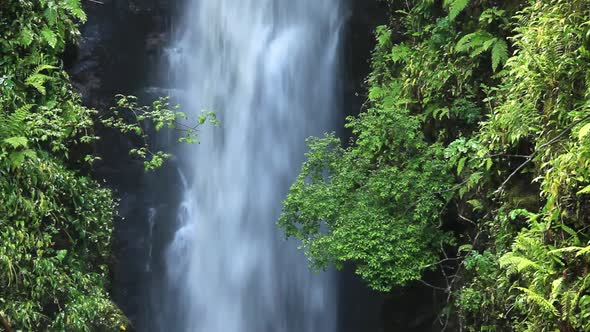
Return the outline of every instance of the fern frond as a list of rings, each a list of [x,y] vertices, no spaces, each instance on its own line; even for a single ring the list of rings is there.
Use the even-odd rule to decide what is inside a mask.
[[[564,293],[560,300],[561,306],[561,310],[563,318],[566,319],[575,315],[575,313],[578,303],[580,296],[583,292],[577,291],[568,290],[568,291]]]
[[[492,65],[493,70],[496,71],[500,64],[504,63],[509,59],[508,45],[504,39],[496,37],[486,31],[481,31],[481,30],[466,35],[459,40],[454,49],[459,52],[466,52],[471,51],[470,56],[473,58],[491,49]]]
[[[48,27],[46,27],[41,30],[41,35],[43,39],[51,48],[55,48],[57,44],[57,37],[55,33]]]
[[[65,5],[65,7],[71,14],[82,22],[82,23],[86,22],[87,18],[86,14],[82,8],[79,0],[68,0]]]
[[[26,158],[34,158],[35,154],[33,150],[28,149],[29,141],[25,135],[27,127],[26,122],[33,105],[29,104],[21,107],[12,113],[8,115],[0,111],[0,143],[10,147],[13,151],[8,154],[3,154],[5,158],[7,155],[13,167],[19,167]]]
[[[28,145],[28,140],[26,137],[20,136],[13,136],[15,137],[10,137],[3,140],[3,142],[9,145],[14,149],[17,149],[21,147],[27,147]]]
[[[34,87],[37,91],[43,95],[47,94],[46,93],[46,89],[44,85],[46,81],[50,79],[50,77],[46,75],[42,74],[33,74],[28,77],[25,81],[26,85]]]
[[[509,270],[509,272],[522,272],[528,269],[541,270],[542,268],[540,265],[531,260],[524,257],[518,255],[512,252],[506,254],[499,259],[500,266]]]
[[[549,254],[553,254],[568,253],[578,252],[584,248],[573,246],[571,246],[569,247],[560,248],[549,251]]]
[[[25,84],[33,87],[43,95],[47,94],[46,93],[46,89],[44,85],[46,81],[52,78],[47,75],[41,73],[42,71],[52,69],[56,69],[57,67],[45,64],[40,64],[34,69],[32,74],[28,76],[25,80]]]
[[[19,136],[26,132],[26,120],[30,113],[30,111],[33,106],[32,104],[27,104],[14,111],[14,112],[8,115],[0,114],[0,138],[3,139],[15,136]]]
[[[582,248],[580,249],[576,255],[576,257],[579,257],[590,254],[590,246],[586,246],[588,247]]]
[[[471,0],[446,0],[444,4],[448,7],[449,15],[450,20],[454,20],[469,4]]]
[[[51,65],[45,64],[40,64],[36,66],[32,74],[38,74],[42,71],[47,70],[57,69],[57,67]]]
[[[534,303],[544,311],[552,314],[559,317],[559,312],[552,303],[548,301],[545,297],[527,288],[521,287],[514,287],[526,294],[527,301]]]
[[[483,45],[490,40],[495,38],[488,32],[486,31],[477,31],[466,35],[460,39],[455,47],[456,51],[461,52],[466,52]]]
[[[560,277],[552,282],[551,297],[552,300],[556,300],[561,293],[563,292],[564,287],[564,280],[566,280],[562,277]]]
[[[494,73],[500,65],[504,63],[508,60],[509,56],[508,49],[508,44],[502,38],[497,38],[493,45],[492,52],[491,50],[492,56],[492,66]]]

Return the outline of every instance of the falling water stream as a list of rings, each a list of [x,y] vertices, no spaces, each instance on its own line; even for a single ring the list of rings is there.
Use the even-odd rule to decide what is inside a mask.
[[[177,36],[167,52],[169,75],[183,109],[195,118],[201,110],[214,110],[220,122],[218,127],[206,126],[200,133],[201,144],[183,147],[178,150],[181,199],[177,209],[174,233],[165,250],[165,287],[167,295],[159,300],[164,309],[159,314],[168,316],[155,320],[164,323],[152,330],[202,332],[337,332],[337,284],[332,272],[311,273],[306,260],[294,241],[285,241],[275,223],[281,211],[281,202],[297,174],[305,152],[305,137],[333,130],[339,98],[339,56],[343,0],[185,0],[182,19],[177,27]]]

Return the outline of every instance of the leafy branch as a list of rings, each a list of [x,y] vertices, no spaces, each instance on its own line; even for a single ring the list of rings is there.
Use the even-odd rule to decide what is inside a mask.
[[[180,133],[179,142],[190,144],[200,143],[198,137],[198,129],[207,123],[214,125],[219,125],[214,112],[204,111],[199,115],[194,123],[186,123],[189,119],[185,113],[179,111],[180,105],[170,105],[170,97],[160,97],[149,105],[139,105],[137,97],[118,94],[116,106],[110,108],[111,112],[101,121],[105,126],[115,129],[123,134],[134,134],[142,140],[141,146],[130,150],[130,154],[144,160],[145,171],[152,171],[162,166],[165,161],[173,155],[160,150],[153,151],[149,141],[151,128],[157,132],[165,128],[174,130]]]

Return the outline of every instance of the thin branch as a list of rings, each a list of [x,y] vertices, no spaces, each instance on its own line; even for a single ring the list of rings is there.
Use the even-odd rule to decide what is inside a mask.
[[[455,258],[448,258],[448,257],[439,261],[435,263],[424,266],[424,268],[426,268],[442,264],[442,263],[450,261],[457,261],[462,259],[465,257],[459,256]]]
[[[508,154],[504,153],[496,153],[498,154],[494,154],[480,157],[475,157],[468,160],[471,161],[469,162],[478,160],[487,159],[501,157],[516,158],[520,158],[524,159],[529,157],[529,155]]]
[[[447,292],[447,289],[441,287],[435,286],[424,281],[425,280],[419,279],[421,280],[417,280],[426,286],[430,287],[431,288],[445,292]]]
[[[7,320],[0,314],[0,324],[4,329],[7,332],[13,332],[13,330]]]
[[[570,132],[573,128],[582,122],[590,118],[590,115],[588,115],[575,122],[566,128],[559,134],[547,142],[539,146],[533,153],[529,155],[525,161],[514,170],[495,192],[496,193],[501,192],[508,182],[525,167],[546,147],[555,143],[565,135]]]
[[[461,214],[459,213],[458,215],[460,219],[468,222],[474,225],[476,225],[476,224],[473,220],[469,219]]]

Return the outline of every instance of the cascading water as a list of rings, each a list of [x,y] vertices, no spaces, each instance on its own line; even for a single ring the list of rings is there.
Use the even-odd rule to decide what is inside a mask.
[[[305,150],[305,138],[332,130],[338,104],[338,54],[342,21],[342,0],[186,0],[177,40],[168,51],[173,88],[181,92],[177,97],[185,110],[194,117],[203,109],[215,111],[221,125],[201,131],[201,145],[184,147],[178,152],[183,191],[177,214],[176,229],[172,240],[166,249],[166,296],[158,300],[162,307],[156,330],[167,331],[215,332],[332,332],[337,330],[336,283],[331,272],[315,274],[308,270],[307,262],[295,243],[284,241],[275,223],[280,213],[281,201],[298,172]]]

